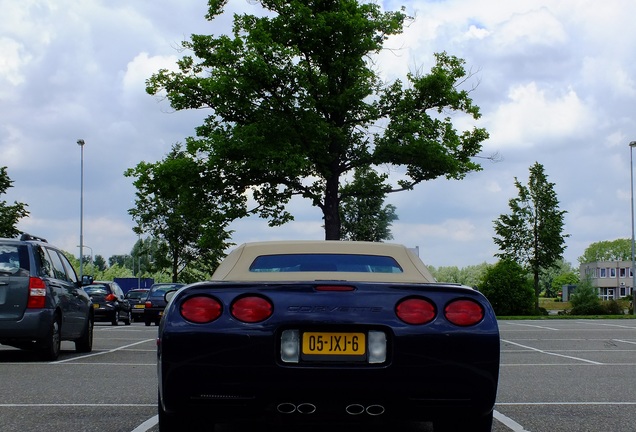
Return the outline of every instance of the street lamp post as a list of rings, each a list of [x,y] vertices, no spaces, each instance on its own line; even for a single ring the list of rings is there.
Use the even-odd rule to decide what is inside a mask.
[[[76,143],[80,146],[81,152],[80,175],[80,234],[79,238],[80,258],[80,281],[83,277],[83,247],[84,249],[83,240],[83,149],[85,143],[83,139],[78,139]]]
[[[91,258],[90,263],[93,263],[94,258],[93,257],[93,249],[89,246],[85,245],[79,246],[80,245],[76,246],[80,248],[80,256],[83,260],[83,248],[87,248],[89,249],[91,254]]]
[[[633,167],[633,150],[636,145],[636,141],[632,141],[629,143],[630,149],[630,172],[631,194],[631,254],[632,290],[632,304],[633,314],[636,314],[636,277],[635,254],[635,244],[634,221],[634,190]]]

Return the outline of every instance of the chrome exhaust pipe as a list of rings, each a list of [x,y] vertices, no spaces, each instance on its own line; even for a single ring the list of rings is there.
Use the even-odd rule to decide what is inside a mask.
[[[371,416],[378,416],[384,414],[385,410],[384,406],[376,404],[366,407],[366,413]]]
[[[352,415],[359,415],[364,413],[365,412],[365,408],[363,405],[359,404],[350,404],[345,409],[347,414]]]
[[[316,407],[314,404],[308,403],[300,403],[296,408],[297,411],[301,414],[312,414],[316,411]]]
[[[279,413],[286,414],[291,414],[295,412],[297,408],[295,404],[291,403],[281,403],[277,406],[277,410]]]

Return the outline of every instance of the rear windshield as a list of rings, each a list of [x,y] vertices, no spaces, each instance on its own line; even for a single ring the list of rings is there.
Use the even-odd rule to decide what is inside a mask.
[[[182,285],[180,284],[176,284],[172,285],[164,285],[152,288],[151,289],[151,293],[150,291],[149,297],[164,297],[166,292],[171,290],[175,290],[179,289]]]
[[[84,287],[84,290],[87,294],[92,295],[106,295],[110,293],[110,289],[107,286],[99,284],[95,284],[93,285],[89,285]]]
[[[265,255],[257,257],[250,266],[250,272],[307,272],[311,271],[326,272],[354,272],[399,273],[403,273],[402,269],[395,259],[389,256],[366,255],[354,254],[279,254],[275,255]]]
[[[28,257],[28,251],[26,245],[18,245],[0,244],[0,275],[16,275],[20,273],[27,275],[29,274],[30,264]]]
[[[130,299],[139,299],[143,298],[147,296],[147,292],[141,291],[131,291],[127,293],[126,297]]]

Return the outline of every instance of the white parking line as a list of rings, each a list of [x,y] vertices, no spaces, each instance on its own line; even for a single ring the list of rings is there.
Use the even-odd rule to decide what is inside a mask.
[[[506,324],[512,325],[526,327],[530,327],[544,329],[554,331],[559,331],[559,329],[538,325],[523,324],[511,322],[509,322]]]
[[[549,355],[576,360],[596,365],[603,365],[603,363],[597,362],[590,360],[572,356],[569,356],[552,352],[542,350],[537,348],[531,347],[506,340],[501,341],[507,343],[517,346],[544,354]]]
[[[514,432],[530,432],[522,426],[513,420],[499,412],[495,410],[493,413],[493,417],[500,422],[510,429]]]
[[[132,344],[126,345],[120,347],[105,351],[92,353],[80,356],[58,361],[50,362],[50,364],[58,364],[80,360],[91,357],[97,356],[114,352],[118,351],[134,346],[150,342],[155,341],[155,339],[148,339],[146,340],[140,341]]]
[[[604,323],[594,322],[594,325],[611,327],[615,327],[627,329],[636,330],[636,327],[632,326],[623,325],[615,324],[608,324]],[[588,324],[588,322],[586,321],[577,321],[578,323],[583,324]]]
[[[156,425],[158,424],[158,417],[159,416],[155,415],[141,424],[132,431],[130,432],[146,432]]]

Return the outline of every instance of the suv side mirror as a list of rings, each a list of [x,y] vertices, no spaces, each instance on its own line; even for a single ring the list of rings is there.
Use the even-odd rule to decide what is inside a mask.
[[[82,276],[81,285],[84,286],[89,285],[93,283],[94,279],[93,276],[85,275]]]

